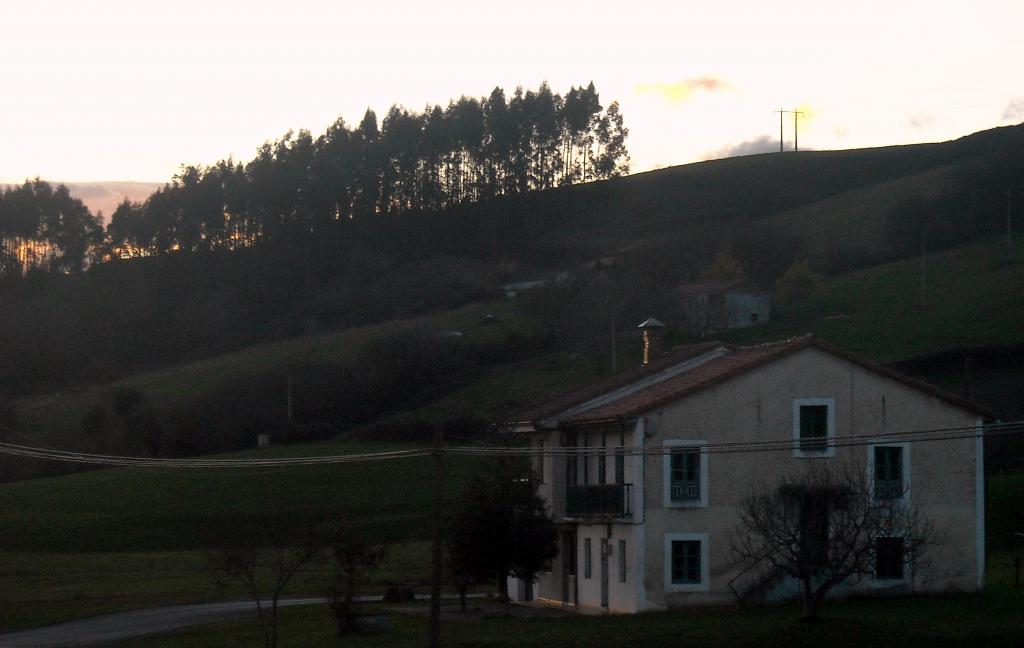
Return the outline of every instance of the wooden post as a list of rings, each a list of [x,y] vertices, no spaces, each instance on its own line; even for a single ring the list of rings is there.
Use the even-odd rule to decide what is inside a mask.
[[[435,429],[433,443],[433,456],[435,472],[434,483],[432,521],[433,527],[431,594],[429,637],[429,648],[438,648],[440,644],[440,611],[442,570],[443,516],[444,477],[442,451],[443,443],[443,428],[439,426]]]

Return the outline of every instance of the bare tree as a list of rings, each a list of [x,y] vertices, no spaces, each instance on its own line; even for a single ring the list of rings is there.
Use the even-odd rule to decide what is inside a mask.
[[[740,508],[740,520],[733,543],[733,553],[750,567],[761,565],[774,572],[797,579],[801,584],[802,620],[816,620],[819,605],[833,588],[843,583],[852,584],[883,569],[910,570],[920,561],[927,547],[936,542],[933,526],[920,511],[896,491],[876,492],[863,465],[846,463],[838,466],[811,465],[802,475],[784,478],[775,489],[758,488],[746,497]]]
[[[355,621],[358,611],[356,597],[383,560],[387,550],[386,545],[372,545],[364,534],[348,526],[339,526],[331,534],[328,544],[327,556],[332,567],[331,579],[327,588],[328,602],[335,620],[339,637],[355,630]]]
[[[323,528],[318,519],[311,516],[300,522],[285,516],[266,516],[233,524],[226,523],[218,530],[214,548],[210,553],[210,564],[213,569],[225,576],[242,584],[256,604],[257,619],[263,631],[265,648],[276,648],[278,640],[278,605],[285,588],[293,576],[322,553],[324,546]]]

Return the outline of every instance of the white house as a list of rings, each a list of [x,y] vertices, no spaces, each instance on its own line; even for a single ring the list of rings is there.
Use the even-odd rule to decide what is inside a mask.
[[[970,590],[982,587],[984,570],[984,493],[982,421],[993,416],[981,407],[808,336],[754,347],[733,347],[714,342],[677,348],[656,359],[528,410],[508,426],[515,433],[528,435],[538,452],[533,461],[551,514],[558,525],[560,554],[534,584],[512,581],[511,595],[574,608],[627,612],[709,603],[730,603],[754,593],[765,599],[785,592],[785,582],[769,582],[746,573],[730,549],[738,521],[737,506],[754,487],[770,487],[783,475],[811,462],[862,461],[879,493],[897,492],[913,501],[933,523],[943,542],[929,551],[929,563],[911,574],[899,558],[877,566],[875,574],[855,587],[923,591]],[[789,441],[782,452],[707,452],[711,443]],[[964,427],[970,437],[941,441],[908,441],[898,433]],[[616,448],[666,447],[661,453],[623,452]]]

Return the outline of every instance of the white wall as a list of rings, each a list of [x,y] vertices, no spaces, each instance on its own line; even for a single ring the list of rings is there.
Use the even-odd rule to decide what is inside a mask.
[[[647,425],[654,435],[646,440],[651,445],[670,439],[700,439],[713,443],[750,440],[792,440],[794,398],[834,398],[836,439],[854,435],[876,435],[883,439],[887,433],[975,425],[977,416],[930,395],[816,349],[809,348],[676,402],[647,416]],[[664,506],[662,457],[648,457],[645,462],[645,586],[651,606],[661,607],[735,600],[727,584],[739,569],[729,546],[738,520],[737,508],[746,494],[756,487],[771,487],[783,474],[800,470],[809,461],[865,461],[866,448],[839,447],[830,459],[802,459],[788,451],[750,454],[711,454],[708,458],[709,487],[707,508],[676,508]],[[925,567],[917,572],[913,588],[928,591],[965,590],[977,588],[982,559],[976,549],[982,541],[976,507],[976,439],[911,443],[911,498],[933,522],[944,543],[929,550]],[[667,533],[708,533],[710,586],[707,592],[670,593],[665,591],[665,538]]]

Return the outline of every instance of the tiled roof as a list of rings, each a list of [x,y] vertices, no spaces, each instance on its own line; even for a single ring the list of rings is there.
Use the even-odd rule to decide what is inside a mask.
[[[803,349],[813,347],[839,357],[864,368],[928,393],[957,406],[993,419],[994,413],[974,403],[845,351],[809,335],[779,342],[749,347],[730,348],[729,352],[660,382],[561,421],[564,425],[580,425],[621,419],[637,415],[727,380]],[[718,347],[718,342],[683,348],[692,350],[688,356],[662,359],[658,368],[649,367],[647,371],[639,374],[633,368],[630,380],[621,374],[611,377],[619,379],[613,384],[610,380],[577,390],[572,395],[550,401],[543,406],[523,413],[522,421],[531,420],[535,421],[568,410],[574,406],[628,384],[653,370],[665,369]]]
[[[600,421],[629,416],[646,411],[750,370],[807,346],[812,338],[808,336],[777,343],[766,344],[753,347],[733,349],[727,354],[684,372],[673,378],[598,408],[590,410],[563,423],[570,424]]]
[[[722,346],[720,342],[711,342],[676,347],[655,358],[646,366],[635,366],[620,371],[599,381],[585,385],[530,408],[513,417],[514,421],[538,421],[563,411],[650,375],[668,368]]]

